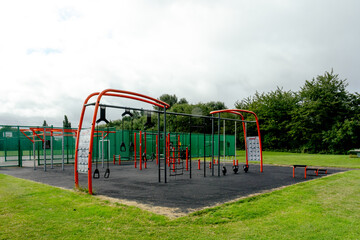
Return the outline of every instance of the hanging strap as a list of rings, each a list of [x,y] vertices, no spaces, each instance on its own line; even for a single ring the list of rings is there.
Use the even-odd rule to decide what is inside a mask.
[[[102,122],[103,120],[107,125],[109,122],[106,118],[106,108],[104,107],[100,107],[100,117],[96,122],[96,132],[98,132],[98,123]],[[94,170],[93,177],[95,179],[99,179],[100,177],[100,173],[98,167],[98,154],[96,154],[96,169]],[[103,143],[104,145],[104,140]],[[97,142],[99,142],[98,140]]]

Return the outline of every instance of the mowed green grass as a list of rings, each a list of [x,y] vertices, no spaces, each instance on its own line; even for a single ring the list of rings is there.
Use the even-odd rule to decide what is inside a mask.
[[[319,154],[307,154],[299,153],[277,152],[263,151],[263,164],[286,165],[292,165],[296,164],[313,166],[326,167],[349,168],[360,168],[360,158],[350,158],[349,155],[341,155]],[[245,162],[245,151],[237,151],[238,156],[240,156],[238,159]],[[258,162],[252,162],[250,163],[258,164]]]
[[[176,219],[171,219],[136,208],[119,204],[114,204],[83,193],[65,190],[0,174],[0,239],[278,239],[360,239],[360,171],[354,170],[294,185],[272,192],[248,198],[232,203],[201,211]]]

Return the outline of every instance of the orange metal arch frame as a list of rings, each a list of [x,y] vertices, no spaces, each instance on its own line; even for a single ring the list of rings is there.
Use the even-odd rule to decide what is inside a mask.
[[[92,97],[97,96],[97,98],[93,115],[92,123],[91,128],[89,148],[88,161],[88,188],[89,194],[92,194],[92,158],[93,140],[93,136],[95,132],[96,119],[101,100],[103,96],[109,96],[113,97],[126,98],[147,103],[153,105],[157,106],[165,110],[170,107],[170,105],[160,100],[141,94],[133,92],[121,90],[111,89],[106,89],[101,92],[96,92],[89,95],[85,100],[83,105],[81,114],[79,122],[78,131],[76,142],[75,167],[74,165],[75,183],[75,187],[79,189],[78,166],[77,168],[78,162],[78,154],[80,133],[82,126],[85,112],[88,102]]]
[[[244,122],[244,118],[242,114],[240,113],[249,113],[253,115],[254,115],[256,122],[258,133],[259,140],[260,156],[260,172],[263,172],[263,164],[262,145],[260,131],[259,123],[257,115],[254,112],[246,110],[238,109],[224,109],[222,110],[216,110],[209,113],[212,114],[212,115],[218,113],[218,114],[226,112],[234,114],[241,116],[241,117]],[[245,124],[243,121],[243,127],[245,143],[245,148],[247,152],[247,146],[246,135]],[[248,167],[248,154],[246,154],[246,164]]]

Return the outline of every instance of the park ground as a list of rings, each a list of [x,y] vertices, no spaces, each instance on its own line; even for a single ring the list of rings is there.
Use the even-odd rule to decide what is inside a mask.
[[[349,170],[320,178],[316,178],[310,181],[302,182],[266,193],[252,196],[233,202],[191,213],[183,217],[171,218],[135,207],[122,204],[96,196],[91,196],[79,191],[67,190],[14,177],[0,173],[0,239],[17,239],[21,238],[34,239],[82,239],[86,238],[97,239],[359,239],[360,233],[360,170],[360,159],[342,155],[317,155],[264,152],[265,164],[281,165],[304,164],[313,166],[342,168]]]

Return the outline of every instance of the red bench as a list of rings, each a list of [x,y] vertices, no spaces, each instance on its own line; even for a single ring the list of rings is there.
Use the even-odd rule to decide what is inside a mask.
[[[306,173],[307,165],[293,165],[293,178],[295,178],[295,168],[300,167],[305,168],[304,174],[304,178],[306,178]]]
[[[308,168],[307,165],[293,165],[293,178],[295,178],[295,169],[296,167],[300,167],[305,168],[304,172],[304,176],[305,180],[307,176],[307,171],[314,171],[314,173],[315,173],[317,177],[319,173],[326,174],[327,174],[327,169],[312,168]]]

